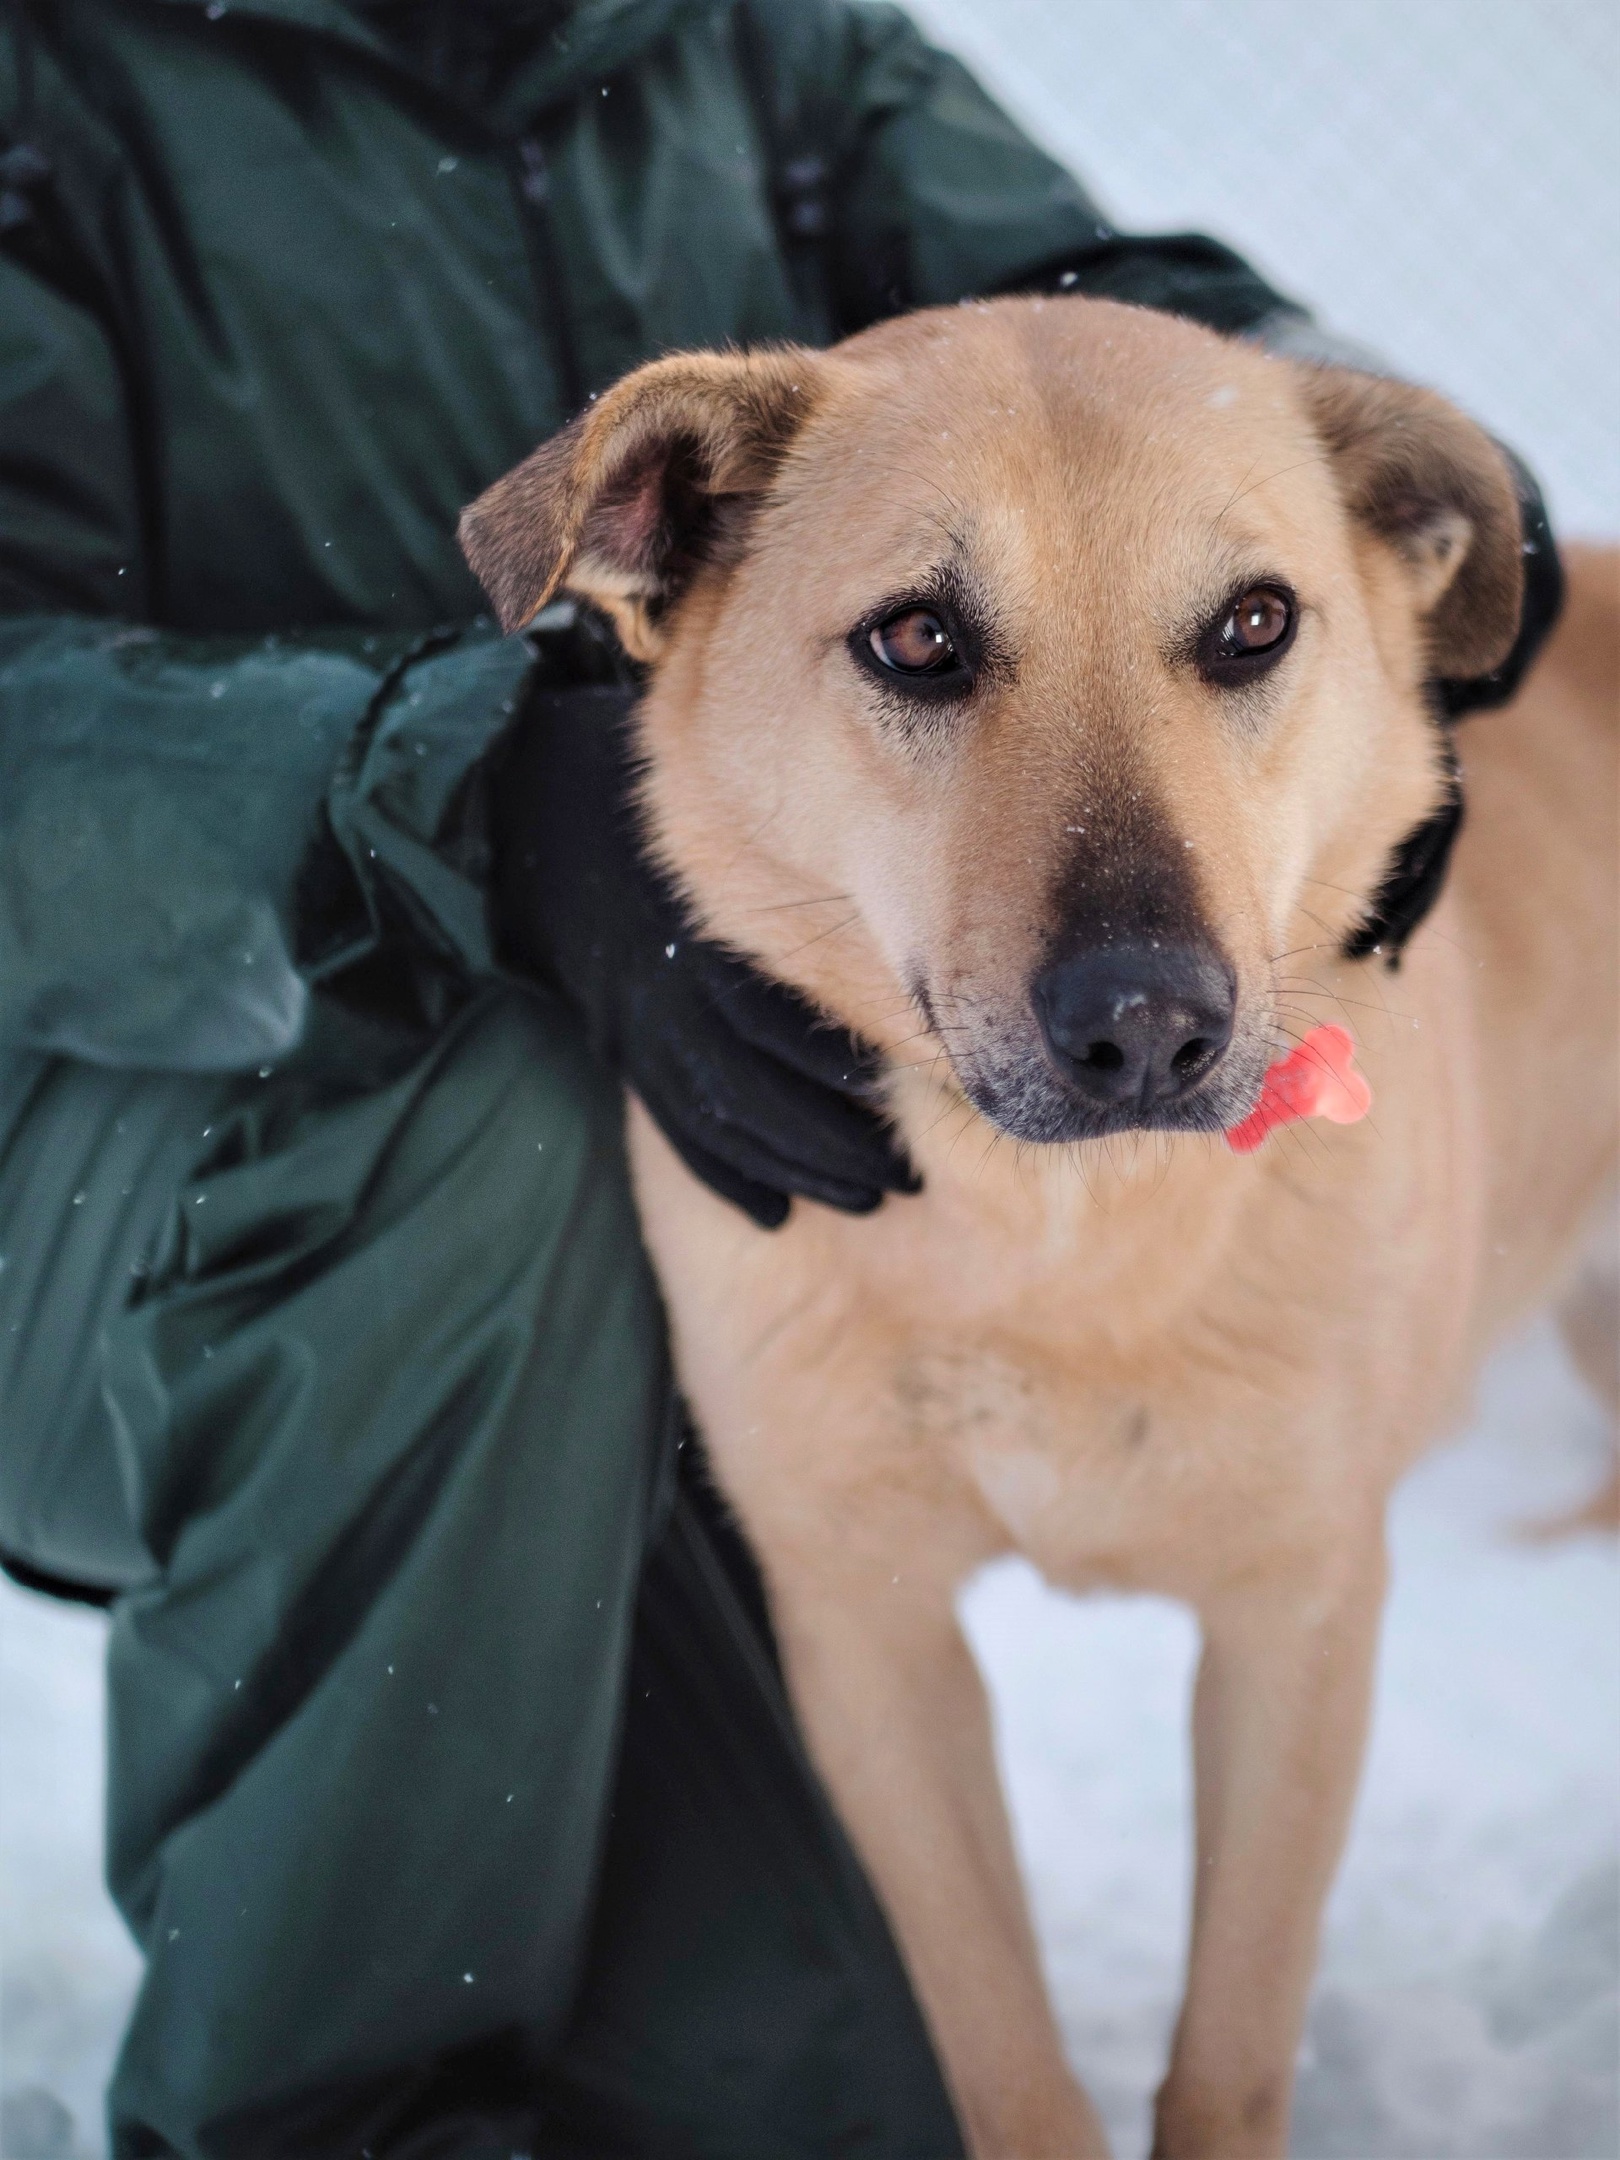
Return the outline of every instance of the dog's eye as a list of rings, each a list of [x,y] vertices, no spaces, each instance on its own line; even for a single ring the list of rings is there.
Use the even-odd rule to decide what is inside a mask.
[[[868,639],[870,650],[884,667],[904,675],[943,674],[959,666],[955,646],[938,616],[922,608],[901,612],[873,628]]]
[[[1198,661],[1200,672],[1213,683],[1247,681],[1279,659],[1292,642],[1298,615],[1291,593],[1273,585],[1257,585],[1245,590],[1216,618],[1199,642]]]
[[[886,719],[908,730],[921,722],[917,707],[954,705],[972,695],[985,661],[984,640],[969,611],[959,611],[946,599],[933,604],[925,598],[896,596],[851,627],[845,648],[882,697]]]
[[[1222,641],[1227,650],[1235,655],[1268,651],[1278,644],[1291,627],[1292,611],[1284,596],[1272,589],[1259,587],[1243,595],[1222,627]]]

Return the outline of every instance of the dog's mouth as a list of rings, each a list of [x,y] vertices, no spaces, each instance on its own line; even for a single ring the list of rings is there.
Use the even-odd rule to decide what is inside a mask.
[[[1257,1102],[1266,1067],[1266,1057],[1223,1058],[1217,1067],[1172,1100],[1100,1103],[1084,1095],[1036,1048],[1021,1046],[1002,1056],[968,1058],[948,1052],[962,1090],[984,1118],[1010,1137],[1037,1144],[1061,1145],[1150,1132],[1219,1135],[1240,1122]]]

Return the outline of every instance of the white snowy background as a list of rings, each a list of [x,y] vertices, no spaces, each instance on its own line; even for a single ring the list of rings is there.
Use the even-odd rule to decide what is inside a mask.
[[[1239,245],[1275,282],[1414,377],[1442,386],[1530,458],[1564,532],[1620,532],[1620,8],[1605,0],[1179,0],[921,0],[915,10],[1131,228],[1212,230]],[[1294,2149],[1309,2160],[1615,2160],[1620,2036],[1620,1569],[1613,1540],[1592,1533],[1536,1544],[1518,1526],[1572,1504],[1600,1481],[1609,1444],[1603,1420],[1545,1326],[1503,1354],[1487,1376],[1474,1429],[1414,1473],[1394,1510],[1394,1579],[1374,1740],[1347,1859],[1332,1901],[1302,2066]],[[1186,1727],[1194,1638],[1185,1614],[1150,1601],[1074,1603],[1008,1564],[972,1588],[967,1616],[996,1698],[1006,1773],[1053,1988],[1072,2047],[1125,2159],[1141,2154],[1177,1992],[1188,1873]],[[138,1967],[100,1885],[101,1620],[0,1587],[0,2160],[83,2160],[102,2151],[99,2095]]]

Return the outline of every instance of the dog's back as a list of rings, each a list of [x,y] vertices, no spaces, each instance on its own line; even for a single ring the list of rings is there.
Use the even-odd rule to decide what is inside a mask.
[[[1537,1299],[1572,1259],[1592,1213],[1614,1176],[1620,1091],[1620,952],[1617,948],[1616,893],[1620,886],[1620,550],[1573,546],[1565,551],[1569,583],[1564,615],[1524,691],[1509,707],[1466,724],[1460,738],[1469,813],[1456,860],[1457,911],[1467,956],[1475,963],[1490,1196],[1487,1261],[1480,1317],[1482,1343]]]

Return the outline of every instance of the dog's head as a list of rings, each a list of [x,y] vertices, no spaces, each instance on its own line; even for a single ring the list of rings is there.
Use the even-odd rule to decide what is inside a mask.
[[[633,373],[470,508],[465,549],[509,629],[565,586],[606,609],[653,676],[643,715],[649,831],[707,928],[892,1050],[923,1022],[943,1042],[964,1092],[994,1125],[1028,1140],[1067,1141],[1134,1129],[1219,1129],[1246,1113],[1278,1045],[1279,985],[1310,973],[1299,947],[1336,951],[1367,915],[1397,845],[1441,800],[1446,782],[1423,683],[1492,668],[1512,644],[1522,592],[1517,503],[1505,461],[1485,436],[1434,395],[1394,382],[1279,362],[1162,315],[1080,300],[1016,300],[912,315],[830,351],[674,357]]]

